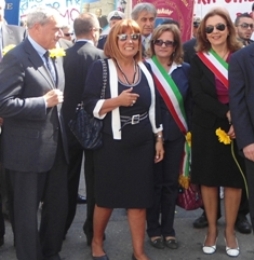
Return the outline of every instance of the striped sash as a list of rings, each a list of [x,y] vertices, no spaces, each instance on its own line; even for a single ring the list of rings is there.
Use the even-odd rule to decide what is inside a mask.
[[[202,52],[198,52],[197,54],[198,56],[201,60],[213,73],[223,84],[228,90],[228,63],[219,56],[215,51],[211,49],[208,53]]]

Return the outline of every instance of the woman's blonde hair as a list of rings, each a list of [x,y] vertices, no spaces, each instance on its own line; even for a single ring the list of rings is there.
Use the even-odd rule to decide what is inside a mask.
[[[117,60],[124,58],[123,54],[120,51],[118,45],[118,35],[126,33],[129,29],[135,33],[139,33],[140,35],[141,31],[138,25],[134,20],[128,19],[124,19],[119,21],[111,28],[104,47],[104,54],[108,57]],[[138,41],[139,46],[138,51],[133,57],[136,62],[142,60],[142,51],[141,38],[141,34]]]
[[[150,45],[150,55],[152,56],[157,54],[155,54],[154,45],[154,41],[158,39],[164,32],[171,32],[173,35],[174,46],[175,50],[173,54],[169,57],[169,61],[170,63],[174,62],[178,64],[182,64],[183,62],[183,50],[181,40],[181,34],[179,28],[174,24],[164,24],[166,25],[161,25],[154,29],[151,40]]]
[[[241,48],[242,44],[237,39],[235,28],[229,14],[226,9],[220,8],[214,8],[208,12],[202,20],[198,29],[197,34],[197,42],[196,51],[201,52],[207,52],[210,50],[211,46],[210,42],[207,39],[205,30],[206,26],[206,22],[209,18],[214,16],[217,15],[224,19],[229,33],[227,39],[227,46],[229,50],[229,51],[234,52]]]

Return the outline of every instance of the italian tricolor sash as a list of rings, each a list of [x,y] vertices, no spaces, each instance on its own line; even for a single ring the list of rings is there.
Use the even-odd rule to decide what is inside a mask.
[[[184,104],[184,100],[182,95],[174,81],[164,68],[159,62],[156,56],[153,57],[147,60],[147,61],[151,66],[155,83],[155,84],[167,107],[169,111],[174,119],[180,130],[186,137],[188,129]],[[180,183],[184,188],[188,188],[189,183],[188,181],[189,177],[190,157],[190,146],[186,139],[184,148],[182,162],[180,172]]]
[[[201,60],[213,73],[223,84],[227,89],[228,87],[228,63],[224,60],[212,49],[207,53],[203,52],[198,52],[197,54],[198,56]]]

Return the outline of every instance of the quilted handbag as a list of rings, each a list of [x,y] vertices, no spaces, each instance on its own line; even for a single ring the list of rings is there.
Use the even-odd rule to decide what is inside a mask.
[[[180,188],[179,191],[176,204],[177,205],[180,207],[185,209],[186,210],[194,210],[202,206],[203,206],[203,204],[200,190],[198,185],[190,184],[188,189]]]
[[[69,122],[69,126],[71,131],[77,139],[84,149],[92,149],[94,150],[102,146],[102,135],[101,131],[103,126],[103,121],[96,118],[85,110],[83,102],[80,103],[82,104],[78,104],[76,108],[75,118]],[[105,98],[105,92],[107,80],[107,70],[105,62],[105,60],[100,60],[102,61],[103,69],[103,84],[100,98]]]

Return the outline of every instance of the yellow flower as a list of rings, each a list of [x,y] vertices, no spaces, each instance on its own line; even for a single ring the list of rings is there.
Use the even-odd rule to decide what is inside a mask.
[[[229,145],[231,143],[231,139],[230,138],[225,131],[220,128],[216,129],[216,132],[215,132],[218,137],[219,141],[220,142],[226,144],[224,145]]]
[[[183,189],[188,189],[190,184],[190,178],[182,175],[183,174],[179,175],[179,177],[178,181],[181,187],[185,188]]]
[[[191,132],[187,132],[186,136],[185,137],[187,142],[190,148],[191,146]]]
[[[65,50],[61,48],[57,48],[49,50],[49,55],[51,58],[62,57],[66,55]]]
[[[15,47],[15,45],[13,44],[9,44],[11,45],[7,45],[7,46],[3,48],[2,53],[3,56],[9,51]]]

